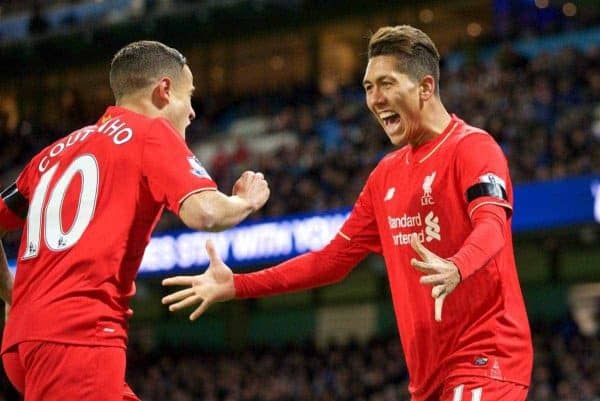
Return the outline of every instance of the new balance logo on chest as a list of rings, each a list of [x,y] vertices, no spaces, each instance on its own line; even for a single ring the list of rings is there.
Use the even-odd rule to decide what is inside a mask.
[[[435,170],[433,173],[425,177],[422,185],[423,191],[423,195],[421,198],[421,206],[432,205],[435,203],[432,194],[432,185],[436,175]]]
[[[388,201],[392,199],[393,198],[395,193],[395,189],[394,187],[390,187],[387,192],[384,198],[384,201]]]

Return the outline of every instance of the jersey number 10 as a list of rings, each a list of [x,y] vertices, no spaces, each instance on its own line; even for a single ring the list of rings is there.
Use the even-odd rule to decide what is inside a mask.
[[[58,168],[59,164],[55,165],[42,175],[38,184],[35,189],[29,208],[27,223],[27,246],[22,258],[26,259],[36,257],[39,252],[42,234],[48,249],[55,251],[61,251],[72,247],[81,237],[92,219],[96,205],[97,199],[99,176],[99,168],[96,160],[90,153],[78,157],[70,164],[52,188],[48,188],[52,179]],[[81,187],[76,214],[72,224],[67,232],[63,231],[61,220],[63,202],[68,188],[76,174],[81,174]],[[44,205],[49,190],[51,195],[44,209]]]

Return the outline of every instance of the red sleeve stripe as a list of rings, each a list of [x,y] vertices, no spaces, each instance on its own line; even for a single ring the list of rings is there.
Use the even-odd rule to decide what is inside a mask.
[[[189,192],[181,198],[178,202],[179,205],[181,205],[187,198],[196,193],[197,193],[205,191],[215,191],[218,189],[215,187],[202,187],[204,188],[199,188]]]
[[[351,238],[341,231],[339,231],[338,234],[343,238],[349,241],[351,240]]]
[[[500,202],[489,201],[485,201],[475,205],[469,212],[469,217],[472,218],[472,216],[475,210],[484,205],[490,204],[500,206],[508,209],[512,211],[513,209],[511,205],[507,202],[506,203]]]

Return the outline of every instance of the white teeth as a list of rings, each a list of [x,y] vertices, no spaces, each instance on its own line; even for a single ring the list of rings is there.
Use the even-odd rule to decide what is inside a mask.
[[[387,113],[382,113],[379,115],[381,119],[386,119],[388,118],[397,116],[397,113],[389,112],[385,112]]]

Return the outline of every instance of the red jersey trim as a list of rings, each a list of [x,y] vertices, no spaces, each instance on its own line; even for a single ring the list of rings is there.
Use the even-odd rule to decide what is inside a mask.
[[[459,121],[454,121],[454,122],[450,129],[446,135],[429,153],[421,159],[420,158],[419,163],[422,163],[434,154],[445,142],[455,130],[458,125],[459,125]]]
[[[215,191],[218,189],[215,187],[201,187],[203,188],[196,189],[192,191],[189,192],[183,196],[181,198],[178,202],[178,205],[181,206],[181,205],[187,198],[196,193],[207,191]]]
[[[507,203],[496,202],[490,201],[484,201],[474,206],[469,212],[469,217],[472,218],[472,216],[475,210],[484,205],[488,204],[500,206],[504,208],[506,208],[512,211],[513,209],[511,205]]]
[[[341,231],[339,231],[338,234],[343,238],[349,241],[351,241],[351,238]]]

